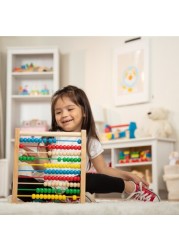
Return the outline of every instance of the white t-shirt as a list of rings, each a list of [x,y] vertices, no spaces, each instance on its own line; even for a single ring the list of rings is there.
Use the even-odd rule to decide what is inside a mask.
[[[89,171],[90,166],[89,161],[89,159],[93,159],[95,158],[103,152],[104,150],[101,144],[97,139],[93,138],[90,140],[89,147],[89,152],[90,156],[87,155],[86,160],[86,171]]]

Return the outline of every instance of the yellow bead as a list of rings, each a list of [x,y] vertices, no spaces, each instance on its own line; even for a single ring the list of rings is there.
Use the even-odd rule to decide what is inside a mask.
[[[32,194],[31,198],[32,196],[32,199],[35,199],[36,195],[34,194]]]
[[[48,163],[44,163],[44,167],[47,168],[48,168]]]
[[[43,199],[44,197],[44,195],[42,194],[40,194],[40,199]]]
[[[38,194],[36,194],[35,197],[37,199],[39,199],[40,195]]]
[[[66,195],[62,195],[62,200],[66,200]]]
[[[52,201],[53,200],[55,199],[55,195],[52,194],[51,197]]]
[[[72,198],[74,201],[78,198],[77,197],[76,195],[73,195]]]
[[[43,198],[46,199],[48,199],[48,195],[46,194],[44,194]]]
[[[55,197],[55,200],[58,200],[58,195],[53,196]]]

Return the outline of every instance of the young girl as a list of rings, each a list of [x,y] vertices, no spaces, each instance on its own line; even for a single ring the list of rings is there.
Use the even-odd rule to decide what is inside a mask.
[[[116,192],[121,193],[125,192],[125,193],[129,194],[128,199],[132,198],[132,199],[144,201],[160,201],[160,198],[153,192],[146,188],[150,185],[143,179],[129,172],[114,168],[108,167],[106,163],[102,154],[103,150],[102,146],[97,135],[95,124],[89,101],[84,91],[74,86],[68,86],[63,88],[56,91],[52,97],[51,110],[52,118],[50,131],[80,132],[82,130],[86,130],[87,136],[87,155],[86,178],[86,192],[91,194],[96,193],[109,193]],[[97,173],[87,173],[92,165],[95,168]]]
[[[52,98],[51,110],[52,118],[51,127],[50,131],[80,132],[82,129],[86,130],[87,136],[87,163],[86,174],[86,192],[92,193],[106,193],[117,192],[121,193],[126,192],[130,196],[127,198],[132,198],[137,200],[148,201],[159,201],[160,199],[155,193],[147,189],[149,185],[144,179],[137,176],[129,172],[120,170],[115,168],[108,167],[106,163],[102,154],[103,153],[103,149],[96,132],[95,124],[89,101],[84,91],[74,86],[70,86],[70,85],[55,92]],[[87,173],[92,165],[96,170],[97,174]]]

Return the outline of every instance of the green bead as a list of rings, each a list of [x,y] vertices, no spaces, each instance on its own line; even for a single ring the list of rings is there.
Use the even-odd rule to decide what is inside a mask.
[[[26,161],[27,157],[26,156],[22,156],[22,161]]]
[[[52,193],[52,189],[50,188],[48,188],[48,192],[49,194]]]
[[[70,192],[69,189],[65,190],[66,195],[67,194],[71,193]]]
[[[59,194],[61,193],[61,189],[59,187],[57,190],[56,188],[56,193]]]
[[[30,159],[30,161],[34,161],[35,159],[35,157],[31,156]]]
[[[27,156],[27,161],[31,161],[31,157],[29,156]]]
[[[44,188],[44,193],[47,193],[48,191],[48,189],[46,188]]]
[[[36,193],[40,193],[40,189],[38,188],[36,188]]]
[[[45,191],[44,190],[43,188],[40,188],[40,192],[41,194]]]

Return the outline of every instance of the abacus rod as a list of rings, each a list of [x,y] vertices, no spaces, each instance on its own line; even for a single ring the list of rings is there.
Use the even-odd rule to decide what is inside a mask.
[[[23,136],[47,136],[51,137],[49,136],[55,137],[53,136],[58,137],[58,136],[61,137],[81,137],[81,132],[48,132],[50,131],[44,132],[33,132],[33,133],[29,131],[30,132],[26,131],[28,132],[22,131],[20,131],[20,135]]]
[[[34,182],[30,183],[32,182],[18,182],[18,184],[31,185],[44,185],[44,182],[40,183],[41,182],[38,183]]]
[[[32,197],[32,195],[16,195],[19,197]],[[73,198],[73,195],[64,195],[68,198]],[[81,197],[76,195],[75,194],[76,198],[80,198]],[[58,195],[58,194],[57,193],[57,195]],[[63,195],[63,194],[62,193],[62,195]],[[50,199],[51,199],[51,198],[50,197]],[[35,199],[34,198],[34,200],[35,200]]]

